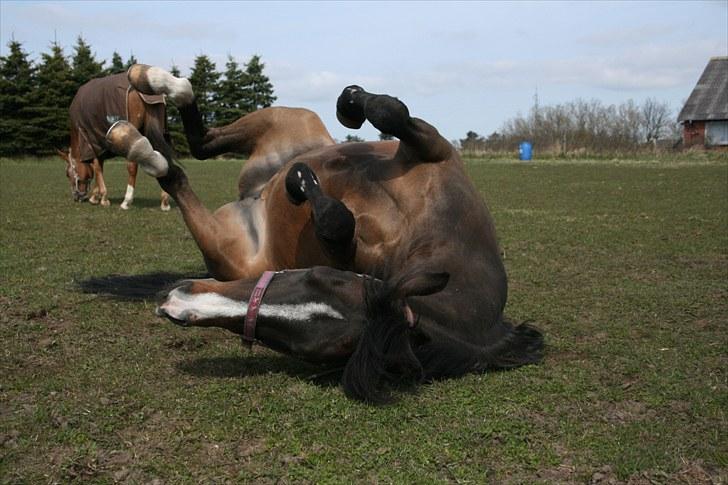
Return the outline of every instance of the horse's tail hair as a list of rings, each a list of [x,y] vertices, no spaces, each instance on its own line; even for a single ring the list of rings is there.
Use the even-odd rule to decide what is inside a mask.
[[[416,354],[423,367],[426,380],[461,376],[467,373],[498,369],[505,370],[525,365],[539,363],[543,358],[544,342],[542,333],[535,327],[526,322],[516,325],[504,319],[500,323],[501,329],[500,336],[491,344],[483,346],[461,341],[455,342],[450,341],[445,337],[437,340],[433,340],[417,348]]]

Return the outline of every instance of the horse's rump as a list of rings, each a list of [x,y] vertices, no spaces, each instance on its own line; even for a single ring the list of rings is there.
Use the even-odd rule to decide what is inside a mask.
[[[108,130],[113,123],[120,120],[129,120],[129,98],[132,90],[125,72],[115,75],[90,80],[79,89],[71,104],[69,113],[72,129],[77,129],[80,135],[78,156],[81,161],[87,161],[96,158],[103,158],[108,151],[105,137]],[[145,104],[160,104],[165,102],[163,95],[140,95]]]

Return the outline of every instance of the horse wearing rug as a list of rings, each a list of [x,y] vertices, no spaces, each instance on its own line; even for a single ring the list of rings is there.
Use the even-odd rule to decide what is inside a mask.
[[[58,154],[66,161],[66,174],[71,185],[71,191],[75,201],[82,201],[87,199],[93,204],[110,205],[107,195],[107,189],[103,175],[103,166],[106,159],[116,155],[108,149],[105,135],[111,125],[120,120],[127,120],[148,138],[160,150],[171,157],[172,152],[166,131],[166,107],[163,95],[147,95],[139,92],[130,86],[126,73],[122,73],[91,80],[80,87],[72,102],[69,110],[71,143],[68,151],[58,150]],[[132,160],[127,160],[128,183],[124,200],[121,205],[122,209],[127,210],[133,201],[137,172],[137,163]],[[161,210],[170,210],[168,193],[161,192]],[[88,194],[94,175],[97,183],[89,199]]]
[[[175,199],[214,279],[184,281],[166,294],[156,313],[184,326],[219,326],[241,335],[246,342],[256,341],[275,350],[309,361],[345,366],[341,382],[348,396],[372,403],[388,399],[390,387],[404,380],[428,380],[540,362],[544,343],[540,332],[529,324],[512,325],[503,315],[507,297],[507,280],[489,210],[467,176],[457,152],[428,122],[411,117],[406,106],[394,97],[372,94],[357,86],[346,87],[337,101],[337,117],[346,127],[359,128],[366,119],[383,133],[397,137],[399,141],[335,144],[316,115],[304,109],[268,108],[251,114],[224,128],[205,129],[189,83],[155,67],[136,65],[129,70],[131,85],[144,93],[166,94],[178,105],[192,152],[202,158],[244,148],[251,154],[239,181],[241,198],[211,213],[199,201],[182,169],[157,150],[129,123],[118,122],[107,133],[110,146],[119,153],[133,157],[155,175],[161,186]]]

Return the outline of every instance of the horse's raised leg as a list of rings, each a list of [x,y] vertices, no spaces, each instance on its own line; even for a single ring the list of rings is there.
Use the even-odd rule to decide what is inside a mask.
[[[133,161],[127,161],[128,182],[124,199],[120,207],[123,210],[128,210],[133,203],[137,173],[138,169],[137,163]]]
[[[255,236],[248,233],[247,226],[240,221],[241,209],[236,203],[225,205],[213,214],[204,206],[192,189],[184,172],[176,165],[167,161],[163,155],[153,149],[148,140],[130,123],[121,120],[112,126],[107,133],[106,138],[110,148],[114,153],[136,160],[143,170],[156,177],[162,189],[172,197],[179,207],[185,222],[204,258],[208,269],[215,278],[222,280],[228,280],[262,274],[267,265],[266,261],[251,261],[258,250]]]
[[[325,250],[339,263],[345,263],[352,258],[356,248],[354,243],[355,225],[355,219],[352,213],[341,201],[325,195],[320,186],[318,178],[308,165],[301,163],[295,163],[289,170],[285,182],[286,190],[290,200],[297,206],[307,200],[311,203],[315,233]]]
[[[337,101],[337,117],[341,123],[349,128],[358,129],[366,119],[384,134],[392,135],[400,139],[400,154],[408,160],[415,162],[438,162],[450,158],[453,149],[450,143],[431,125],[420,119],[411,117],[407,106],[396,98],[386,95],[371,94],[358,86],[349,86],[343,90]]]
[[[189,82],[183,78],[177,78],[160,68],[143,65],[133,65],[128,72],[129,82],[139,91],[146,94],[167,94],[175,103],[179,109],[190,151],[194,157],[201,160],[231,152],[247,155],[248,159],[242,169],[238,181],[240,199],[258,196],[267,182],[287,161],[300,154],[335,143],[318,116],[311,111],[299,108],[266,108],[250,113],[227,125],[208,129],[198,108]]]
[[[166,175],[169,169],[170,165],[165,157],[159,152],[154,149],[148,139],[140,134],[136,128],[130,123],[124,120],[120,120],[113,124],[107,132],[106,138],[112,151],[117,154],[124,156],[129,160],[133,160],[142,166],[142,169],[150,175],[156,178]]]

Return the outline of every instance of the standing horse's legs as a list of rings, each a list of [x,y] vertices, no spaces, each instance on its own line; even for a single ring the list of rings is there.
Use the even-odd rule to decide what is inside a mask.
[[[107,197],[107,189],[103,175],[103,164],[95,157],[92,164],[96,182],[96,185],[89,200],[90,204],[101,204],[101,206],[108,207],[110,206],[110,202]]]
[[[395,136],[400,139],[400,155],[413,162],[437,162],[449,159],[452,152],[452,146],[435,128],[421,119],[410,117],[409,111],[405,104],[394,97],[369,93],[359,86],[349,86],[343,90],[337,101],[337,117],[342,124],[350,128],[357,129],[367,120],[383,133]]]
[[[169,201],[170,197],[168,193],[166,191],[162,190],[161,189],[160,202],[160,210],[165,211],[170,211],[171,207]]]
[[[127,163],[128,181],[126,190],[125,197],[120,207],[122,210],[126,210],[130,207],[133,202],[138,167],[136,162],[128,160]]]

